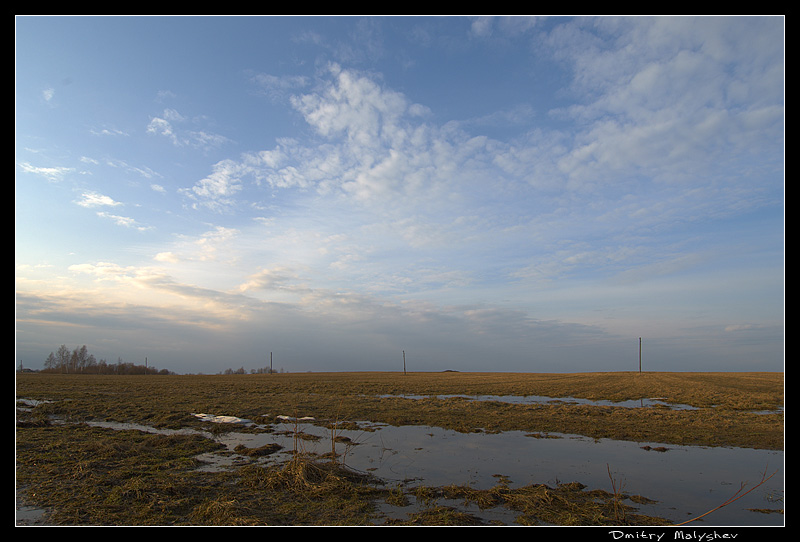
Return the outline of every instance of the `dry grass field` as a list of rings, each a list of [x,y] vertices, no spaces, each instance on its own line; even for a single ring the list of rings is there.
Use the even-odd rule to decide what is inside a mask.
[[[375,373],[318,373],[206,376],[138,376],[18,375],[17,397],[55,401],[40,410],[80,419],[143,423],[166,428],[186,427],[188,412],[202,412],[237,416],[252,419],[272,415],[296,415],[327,419],[367,420],[395,425],[432,425],[464,431],[491,431],[516,430],[573,433],[592,437],[631,440],[653,440],[677,444],[718,445],[783,449],[783,413],[762,414],[783,407],[783,373],[641,373],[629,372],[561,374],[510,373]],[[530,405],[459,399],[435,399],[440,395],[492,396],[539,396],[619,401],[658,398],[668,403],[690,405],[698,410],[676,410],[668,408],[635,409],[571,404],[567,401]],[[429,396],[422,400],[410,401],[402,396]]]
[[[16,435],[17,487],[24,502],[49,509],[48,521],[54,524],[109,525],[350,525],[376,524],[374,502],[401,502],[410,496],[396,489],[383,488],[380,482],[348,471],[334,461],[292,461],[280,467],[245,466],[235,473],[198,474],[196,455],[219,448],[213,440],[193,435],[164,435],[102,429],[79,423],[92,420],[135,423],[163,429],[197,428],[206,431],[230,431],[222,424],[204,424],[190,414],[205,413],[236,416],[267,424],[280,415],[314,417],[321,425],[359,420],[392,425],[430,425],[466,432],[528,431],[534,433],[563,433],[622,440],[783,450],[783,373],[632,373],[531,374],[446,372],[440,373],[318,373],[255,375],[163,375],[117,376],[38,374],[17,374],[16,398],[43,401],[30,411],[18,415]],[[621,503],[619,495],[584,491],[575,485],[529,487],[512,491],[500,482],[492,491],[474,492],[465,487],[429,488],[430,495],[451,496],[515,509],[518,523],[567,525],[658,524],[664,520],[641,517]],[[406,523],[435,525],[475,523],[476,519],[437,505],[432,504]],[[574,403],[566,398],[621,401],[657,398],[668,404],[691,405],[694,409],[673,409],[666,406],[635,408]],[[518,404],[469,398],[471,396],[551,396],[553,403]],[[418,487],[414,499],[424,503],[425,496]]]

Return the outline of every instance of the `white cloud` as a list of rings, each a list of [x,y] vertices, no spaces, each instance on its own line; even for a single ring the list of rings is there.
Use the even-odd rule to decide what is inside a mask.
[[[93,129],[89,131],[94,135],[105,136],[128,136],[130,135],[121,130],[112,128],[102,128],[100,129]]]
[[[317,145],[304,146],[293,140],[282,140],[274,149],[247,153],[238,163],[228,160],[215,164],[213,173],[186,192],[203,204],[216,207],[231,205],[246,179],[276,188],[314,188],[318,193],[351,196],[357,201],[385,208],[424,201],[432,203],[444,195],[445,201],[467,187],[476,178],[473,168],[489,168],[491,159],[485,148],[486,138],[471,138],[451,128],[438,129],[419,121],[422,108],[409,102],[402,94],[383,88],[367,75],[333,65],[329,72],[330,78],[319,86],[316,92],[292,97],[291,102],[323,140]]]
[[[190,189],[182,189],[181,192],[197,202],[201,206],[207,207],[213,210],[223,210],[235,202],[234,195],[242,189],[241,176],[246,170],[233,160],[224,160],[214,165],[212,173],[197,183]]]
[[[26,162],[19,164],[20,168],[27,173],[30,173],[42,176],[50,180],[57,181],[62,179],[66,175],[74,170],[73,168],[63,167],[48,167],[34,166]]]
[[[399,143],[398,138],[403,136],[404,131],[398,123],[410,105],[401,94],[383,89],[371,79],[333,64],[329,71],[334,80],[325,82],[318,92],[291,97],[292,105],[304,116],[309,125],[324,137],[344,136],[357,149],[372,149],[385,144],[393,146]]]
[[[156,262],[174,264],[187,264],[183,269],[193,274],[198,271],[202,275],[203,263],[211,263],[223,261],[229,267],[239,262],[242,255],[242,249],[236,243],[242,233],[237,229],[218,226],[197,235],[189,235],[181,236],[166,250],[157,252],[153,258]],[[175,270],[180,272],[180,268]]]
[[[151,118],[146,128],[147,133],[167,138],[174,146],[190,146],[203,149],[207,149],[220,146],[229,142],[228,138],[205,130],[183,129],[182,125],[189,123],[193,125],[199,121],[192,119],[188,119],[174,109],[169,108],[164,110],[161,116]]]
[[[217,254],[221,251],[225,250],[230,245],[231,241],[239,235],[239,231],[235,229],[219,226],[212,230],[208,231],[195,241],[195,245],[199,248],[202,259],[215,259]]]
[[[104,212],[98,212],[97,214],[99,217],[112,220],[117,225],[138,230],[139,231],[146,231],[152,229],[151,227],[140,225],[134,218],[119,215],[115,215],[110,213]]]
[[[159,252],[153,259],[159,262],[172,263],[177,263],[181,260],[179,256],[172,252]]]
[[[574,90],[581,102],[563,112],[587,126],[575,136],[575,149],[561,161],[564,171],[581,179],[598,178],[612,179],[615,175],[633,173],[664,178],[676,178],[687,170],[700,167],[700,174],[706,173],[708,164],[723,161],[728,156],[753,152],[755,145],[764,145],[764,135],[775,145],[782,141],[782,96],[774,92],[782,86],[774,84],[782,74],[782,42],[755,40],[756,47],[745,54],[742,50],[743,37],[760,36],[777,22],[772,18],[734,18],[634,17],[578,20],[562,26],[551,34],[551,43],[559,56],[568,60],[574,71]],[[769,112],[758,127],[748,127],[754,111]],[[764,87],[764,93],[756,98],[743,90]],[[607,47],[608,38],[612,39],[613,47]],[[765,85],[765,64],[769,75]]]
[[[113,207],[122,205],[122,203],[117,201],[110,197],[105,195],[93,192],[85,192],[81,195],[81,199],[76,202],[79,205],[83,207],[90,207],[109,206]]]
[[[77,273],[89,274],[103,280],[114,279],[127,276],[135,269],[131,266],[125,267],[109,262],[99,262],[95,264],[75,264],[68,267],[70,271]]]
[[[150,121],[147,127],[147,132],[153,134],[165,136],[172,140],[174,144],[178,144],[178,141],[174,133],[171,124],[167,120],[157,117],[153,117]]]

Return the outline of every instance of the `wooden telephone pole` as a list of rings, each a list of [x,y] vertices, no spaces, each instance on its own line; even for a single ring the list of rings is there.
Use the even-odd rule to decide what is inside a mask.
[[[639,373],[641,373],[642,369],[642,340],[640,336],[639,341]]]

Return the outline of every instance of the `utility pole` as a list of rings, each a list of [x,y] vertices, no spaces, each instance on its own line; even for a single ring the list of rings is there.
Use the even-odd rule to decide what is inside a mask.
[[[639,373],[641,373],[642,369],[642,340],[640,336],[639,341]]]
[[[405,353],[403,349],[403,361],[404,375],[406,375],[406,368]]]

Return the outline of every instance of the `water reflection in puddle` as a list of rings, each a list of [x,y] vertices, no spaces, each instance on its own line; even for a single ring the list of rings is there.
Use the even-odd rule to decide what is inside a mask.
[[[482,395],[476,396],[455,394],[451,395],[407,395],[381,395],[380,398],[399,398],[415,400],[430,398],[442,400],[457,398],[478,401],[493,401],[521,405],[544,404],[573,404],[595,406],[606,406],[628,408],[647,408],[658,407],[676,410],[698,410],[697,407],[685,404],[671,403],[661,398],[644,398],[633,400],[618,401],[604,400],[594,400],[571,397],[564,397],[558,398],[546,396],[531,395],[521,396],[497,395]],[[758,411],[757,413],[764,414],[783,412],[783,406],[775,410]]]
[[[497,484],[496,474],[508,477],[514,487],[542,483],[549,485],[577,481],[593,489],[612,490],[609,468],[618,487],[630,495],[641,495],[660,502],[639,507],[642,514],[664,517],[676,523],[690,519],[718,506],[735,494],[743,483],[749,488],[757,484],[765,471],[769,474],[779,471],[770,481],[745,497],[705,518],[698,526],[783,525],[783,515],[753,512],[748,509],[783,509],[783,452],[733,448],[675,446],[647,442],[651,449],[642,449],[646,444],[608,440],[597,440],[571,435],[548,435],[555,438],[535,438],[523,432],[509,432],[498,434],[474,433],[466,434],[434,427],[372,425],[370,430],[336,432],[358,444],[351,446],[337,445],[337,453],[344,454],[344,462],[353,469],[371,473],[391,483],[412,480],[427,486],[467,484],[477,489],[487,489]],[[256,434],[232,433],[218,438],[231,450],[241,444],[253,448],[272,443],[281,444],[287,453],[292,452],[294,424],[276,424],[276,430],[287,430],[287,434]],[[301,440],[301,451],[324,454],[330,451],[330,431],[304,423],[298,430],[319,437],[318,441]],[[282,461],[287,454],[277,454],[266,461]],[[666,452],[653,451],[660,446],[667,448]]]
[[[523,396],[491,395],[472,396],[466,395],[437,395],[433,396],[417,395],[383,395],[382,398],[394,398],[417,399],[432,398],[443,399],[459,398],[478,401],[492,401],[515,404],[556,404],[561,403],[600,406],[612,406],[629,408],[644,407],[666,407],[678,410],[696,410],[696,408],[689,405],[668,403],[660,398],[644,398],[637,400],[618,401],[600,400],[593,400],[570,397],[558,398],[543,396],[531,395]]]

